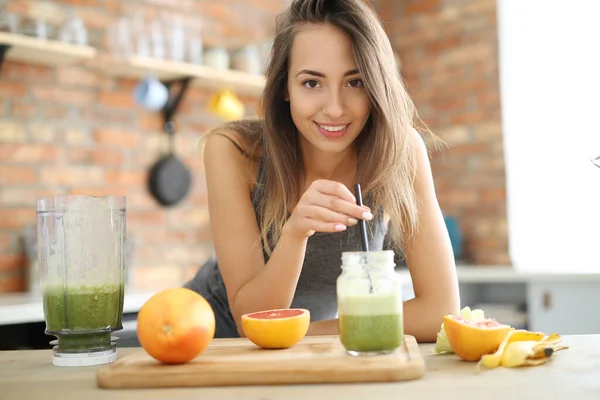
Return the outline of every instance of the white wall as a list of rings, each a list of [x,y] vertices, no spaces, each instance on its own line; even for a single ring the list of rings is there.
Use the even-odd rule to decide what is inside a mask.
[[[600,272],[600,170],[589,161],[600,153],[600,0],[497,0],[498,15],[501,99],[507,181],[510,253],[515,269],[531,271],[565,271]]]

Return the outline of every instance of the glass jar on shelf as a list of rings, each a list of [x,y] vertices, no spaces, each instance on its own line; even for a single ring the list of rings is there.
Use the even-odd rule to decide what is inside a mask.
[[[19,32],[20,24],[20,17],[16,14],[8,11],[6,7],[6,1],[0,0],[0,32],[8,33],[12,33],[14,34]]]
[[[401,278],[394,270],[394,252],[389,250],[383,251],[370,251],[342,252],[342,272],[337,280],[336,287],[337,293],[340,341],[350,355],[370,355],[391,353],[401,346],[404,340],[403,315],[403,302]]]

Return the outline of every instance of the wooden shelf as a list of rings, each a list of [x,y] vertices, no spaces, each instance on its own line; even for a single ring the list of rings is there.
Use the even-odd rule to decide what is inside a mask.
[[[167,60],[134,56],[126,58],[108,58],[99,62],[97,66],[101,68],[104,73],[114,76],[132,78],[142,78],[151,74],[162,80],[171,80],[189,77],[193,78],[192,84],[213,89],[229,88],[236,92],[256,96],[260,95],[264,87],[265,77],[232,70],[218,70],[204,66]]]
[[[10,49],[5,53],[5,59],[9,60],[49,66],[59,66],[71,64],[81,60],[92,59],[96,54],[96,49],[89,46],[83,46],[66,43],[54,40],[47,40],[19,34],[0,32],[0,45],[11,45]]]
[[[139,79],[152,74],[162,80],[171,80],[190,77],[193,84],[215,90],[227,88],[241,94],[256,96],[261,95],[265,81],[265,77],[232,70],[218,70],[203,66],[180,62],[136,56],[125,58],[120,58],[109,55],[99,55],[95,47],[75,45],[54,40],[41,39],[19,34],[0,32],[0,45],[10,45],[4,59],[8,60],[48,66],[60,66],[72,64],[79,61],[88,61],[88,66],[96,68],[103,73],[116,77],[134,78]]]

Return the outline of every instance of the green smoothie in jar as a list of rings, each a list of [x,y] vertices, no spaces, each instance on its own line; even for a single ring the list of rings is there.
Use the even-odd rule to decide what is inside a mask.
[[[403,317],[402,310],[397,308],[397,298],[395,294],[382,294],[354,295],[349,294],[343,301],[339,314],[340,336],[342,343],[347,350],[358,352],[383,352],[392,351],[400,346],[403,340]]]
[[[383,354],[392,352],[402,345],[404,339],[403,318],[403,308],[400,279],[394,271],[393,252],[382,251],[365,253],[361,252],[343,253],[343,271],[338,279],[337,290],[340,340],[350,355]]]

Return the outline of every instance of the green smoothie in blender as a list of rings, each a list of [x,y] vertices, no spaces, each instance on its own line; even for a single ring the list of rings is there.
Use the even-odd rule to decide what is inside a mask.
[[[40,279],[43,296],[43,307],[46,326],[45,333],[58,339],[50,342],[53,347],[53,364],[59,366],[81,366],[107,364],[117,359],[114,332],[122,329],[122,317],[124,301],[126,224],[125,217],[125,198],[121,196],[61,195],[37,198],[37,230]]]
[[[54,332],[59,332],[63,330],[78,331],[88,331],[112,329],[120,327],[122,315],[121,309],[124,298],[124,286],[117,284],[106,284],[95,286],[78,285],[72,286],[67,285],[66,290],[63,286],[47,287],[44,291],[44,311],[46,316],[47,330]]]

